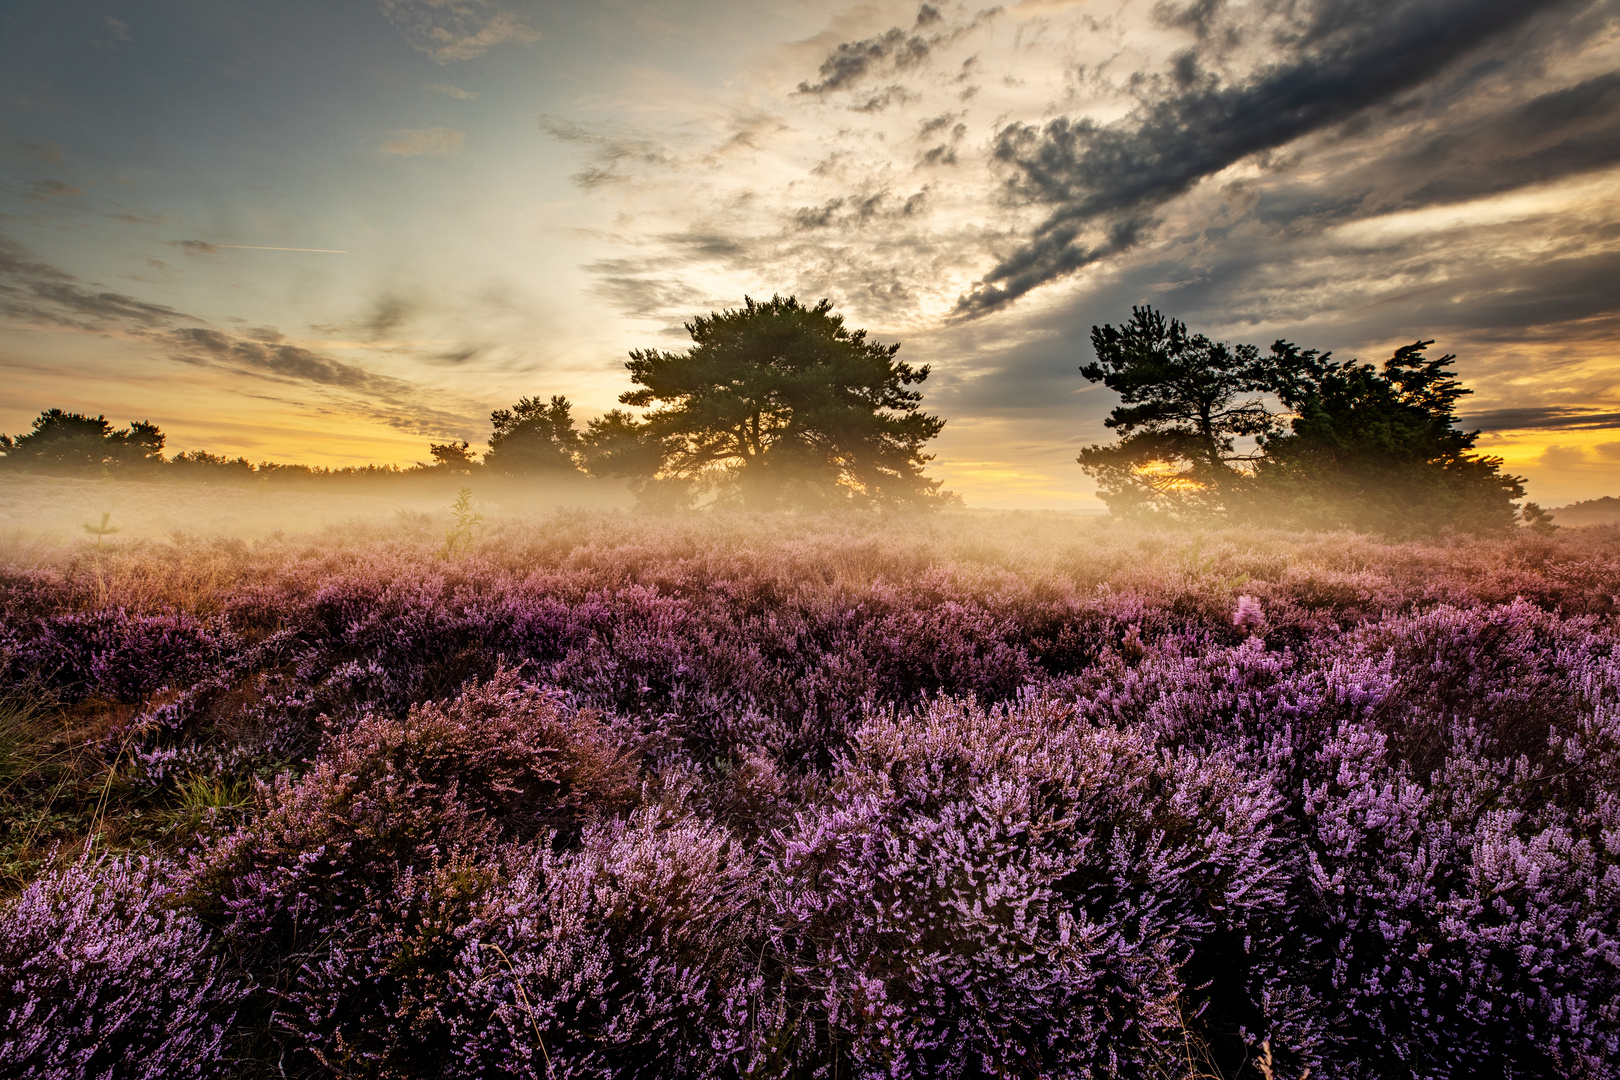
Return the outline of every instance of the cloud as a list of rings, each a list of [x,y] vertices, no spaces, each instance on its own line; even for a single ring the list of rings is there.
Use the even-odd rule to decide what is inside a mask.
[[[1556,470],[1566,470],[1577,469],[1586,463],[1588,459],[1584,448],[1580,446],[1568,446],[1556,444],[1546,446],[1537,463],[1544,468]]]
[[[1585,405],[1555,405],[1549,406],[1498,409],[1466,414],[1460,417],[1460,425],[1466,429],[1481,429],[1488,432],[1515,430],[1571,430],[1620,428],[1620,412],[1595,410]]]
[[[902,105],[921,101],[921,95],[913,92],[898,84],[889,86],[871,96],[863,103],[850,106],[852,111],[863,113],[873,113],[882,112],[892,105]]]
[[[1062,115],[1040,126],[1014,120],[998,131],[991,154],[1007,171],[1006,196],[1014,202],[1050,208],[1034,235],[997,263],[958,305],[958,313],[971,315],[998,308],[1029,291],[1139,243],[1151,229],[1157,209],[1206,178],[1246,158],[1283,147],[1313,133],[1355,120],[1438,77],[1454,62],[1557,5],[1530,5],[1518,0],[1318,0],[1301,18],[1292,5],[1269,9],[1284,13],[1266,24],[1225,23],[1225,8],[1213,3],[1187,10],[1201,44],[1174,57],[1166,74],[1142,80],[1142,101],[1127,117],[1108,123]],[[1216,72],[1226,47],[1263,32],[1281,55],[1233,81]]]
[[[1282,224],[1312,218],[1316,227],[1390,212],[1459,203],[1604,170],[1620,163],[1620,74],[1609,73],[1540,93],[1525,100],[1513,100],[1508,93],[1521,74],[1483,63],[1475,66],[1499,75],[1494,86],[1484,87],[1477,102],[1445,92],[1435,95],[1449,101],[1445,110],[1403,125],[1383,140],[1359,147],[1357,157],[1307,179],[1277,176],[1259,197],[1255,213],[1263,220]]]
[[[798,93],[806,95],[824,95],[852,88],[878,73],[894,74],[916,68],[923,64],[936,49],[976,27],[983,20],[994,16],[1000,9],[983,12],[967,24],[949,25],[937,7],[923,2],[911,28],[893,27],[881,35],[839,44],[820,64],[818,82],[802,81],[798,86]],[[862,111],[876,111],[906,94],[900,87],[891,86],[884,93],[857,107]]]
[[[83,288],[75,276],[41,261],[20,244],[8,237],[0,236],[0,312],[25,323],[68,326],[99,331],[115,324],[145,329],[192,317],[167,306],[149,303],[124,294]]]
[[[900,219],[920,213],[926,206],[928,187],[924,187],[910,194],[897,196],[891,189],[868,190],[837,197],[815,206],[798,208],[791,215],[792,226],[798,231],[833,228],[854,228],[884,219]]]
[[[181,357],[192,360],[203,359],[221,362],[286,381],[380,394],[395,397],[412,393],[416,388],[409,382],[373,374],[357,366],[326,357],[305,348],[287,343],[273,330],[244,337],[202,327],[187,327],[168,332],[163,340],[179,351]]]
[[[664,146],[648,138],[608,134],[592,131],[574,123],[542,113],[538,118],[540,129],[554,138],[586,147],[590,152],[590,163],[570,177],[578,186],[590,190],[627,179],[629,168],[643,166],[666,168],[679,164],[676,156]]]
[[[709,297],[673,273],[637,260],[623,259],[598,260],[584,268],[596,276],[593,291],[626,317],[643,320],[667,319],[671,312],[700,311]]]
[[[367,337],[374,340],[386,336],[415,317],[417,305],[409,298],[393,293],[385,293],[376,299],[368,316],[363,320],[362,328]]]
[[[440,64],[476,58],[495,46],[506,43],[533,44],[542,36],[516,14],[498,7],[489,0],[380,0],[379,8],[412,46],[427,54]]]
[[[443,408],[444,396],[402,379],[381,375],[288,342],[280,332],[268,326],[236,334],[194,325],[165,332],[156,339],[174,361],[229,370],[280,383],[316,389],[336,397],[347,411],[354,411],[401,430],[436,437],[451,433],[462,436],[476,420],[478,410],[457,411]]]
[[[440,437],[449,432],[464,433],[480,413],[478,408],[454,409],[458,402],[406,380],[376,373],[291,342],[275,327],[254,327],[231,333],[204,326],[174,324],[199,322],[199,317],[134,297],[82,285],[77,277],[45,262],[11,238],[0,234],[0,315],[20,325],[68,326],[85,332],[112,333],[160,349],[171,359],[315,389],[338,399],[345,410],[372,418],[401,430]],[[180,241],[176,246],[197,245],[213,247],[199,241]]]
[[[464,132],[444,127],[434,127],[425,129],[395,131],[379,148],[381,152],[402,156],[444,156],[454,154],[462,148],[465,137]]]
[[[186,255],[211,255],[219,252],[219,246],[209,242],[192,239],[172,241],[173,246],[181,248]]]
[[[92,45],[101,48],[109,49],[117,47],[122,44],[132,42],[133,38],[130,32],[130,25],[122,20],[109,16],[102,19],[103,37],[92,40]]]
[[[470,100],[479,96],[476,92],[468,91],[452,85],[442,83],[429,85],[427,89],[458,100]]]

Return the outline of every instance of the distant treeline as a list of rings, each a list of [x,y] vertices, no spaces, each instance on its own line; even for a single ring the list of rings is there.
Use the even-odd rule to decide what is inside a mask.
[[[1568,506],[1557,508],[1553,511],[1560,522],[1573,526],[1620,523],[1620,498],[1606,496],[1601,498],[1576,502]]]
[[[118,429],[104,415],[92,416],[52,408],[41,412],[28,432],[14,437],[0,434],[0,465],[9,470],[73,477],[111,477],[146,480],[167,478],[232,483],[266,481],[396,477],[444,471],[423,463],[407,468],[377,465],[331,468],[271,462],[252,463],[245,457],[230,458],[199,450],[181,452],[167,458],[164,453],[166,437],[157,425],[140,420]]]

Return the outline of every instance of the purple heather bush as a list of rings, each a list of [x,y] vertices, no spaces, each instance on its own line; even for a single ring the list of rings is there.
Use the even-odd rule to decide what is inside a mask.
[[[977,523],[560,515],[539,531],[499,533],[452,561],[435,556],[436,534],[107,552],[0,570],[0,693],[119,719],[92,730],[118,811],[171,805],[186,783],[254,784],[236,824],[164,841],[179,859],[66,861],[0,908],[0,1071],[8,1075],[402,1077],[1255,1077],[1262,1046],[1275,1078],[1620,1077],[1620,535],[1602,530],[1430,546],[1242,531],[1199,539],[1013,516]]]
[[[68,865],[32,883],[0,916],[0,1075],[41,1080],[194,1077],[212,1074],[233,1016],[236,988],[222,976],[205,930],[177,904],[169,868],[146,860],[117,859]]]
[[[837,763],[828,799],[780,834],[770,873],[774,944],[812,996],[816,1058],[847,1054],[854,1075],[909,1077],[1010,1075],[1077,1076],[1149,1075],[1174,1069],[1182,1025],[1210,994],[1245,995],[1242,979],[1217,987],[1187,985],[1180,970],[1198,948],[1286,915],[1285,851],[1270,822],[1281,800],[1266,778],[1235,770],[1229,754],[1165,754],[1141,733],[1077,723],[1071,709],[1046,700],[988,709],[941,699],[915,714],[871,719],[856,732],[850,753]],[[1261,1015],[1259,1036],[1289,1019]],[[1312,1047],[1310,1034],[1289,1032],[1301,1051]],[[1250,933],[1244,948],[1265,946]]]

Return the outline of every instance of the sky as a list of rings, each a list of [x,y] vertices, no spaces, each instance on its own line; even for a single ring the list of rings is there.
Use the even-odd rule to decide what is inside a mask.
[[[425,461],[429,442],[488,439],[490,411],[527,396],[567,395],[582,421],[616,406],[631,348],[681,349],[686,319],[775,294],[831,299],[849,323],[931,369],[923,407],[947,419],[930,471],[973,506],[1087,509],[1100,505],[1074,459],[1080,447],[1108,440],[1109,391],[1082,378],[1092,325],[1123,322],[1144,302],[1219,340],[1267,345],[1280,338],[1372,362],[1419,338],[1457,357],[1466,423],[1545,506],[1620,492],[1620,0],[1075,0],[1011,0],[1007,4],[573,0],[0,0],[0,429],[16,435],[45,407],[158,423],[170,448],[321,465]]]

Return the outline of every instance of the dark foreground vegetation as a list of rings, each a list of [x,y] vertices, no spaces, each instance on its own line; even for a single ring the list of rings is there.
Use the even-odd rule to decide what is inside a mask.
[[[1613,1077],[1620,1074],[1620,532],[1604,528],[1390,546],[1348,534],[1146,532],[1066,516],[945,514],[918,518],[579,514],[500,522],[452,547],[437,523],[400,522],[307,540],[79,544],[10,558],[0,570],[0,787],[6,896],[0,915],[0,1075],[39,1077],[1067,1076],[1072,1077]]]

